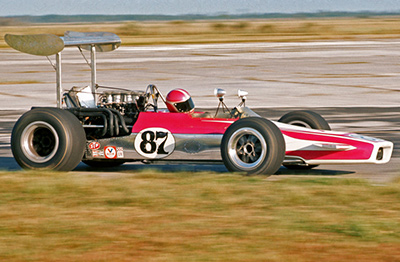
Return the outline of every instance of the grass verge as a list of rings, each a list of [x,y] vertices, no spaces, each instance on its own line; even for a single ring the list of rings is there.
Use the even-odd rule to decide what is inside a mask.
[[[185,173],[163,173],[148,171],[136,173],[126,173],[119,175],[105,175],[44,172],[0,172],[0,259],[6,261],[254,261],[400,261],[400,181],[375,187],[365,181],[340,178],[289,179],[280,181],[271,181],[262,176],[249,177],[231,174]]]

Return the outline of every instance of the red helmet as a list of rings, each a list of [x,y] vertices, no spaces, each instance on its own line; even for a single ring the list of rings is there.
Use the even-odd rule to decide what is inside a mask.
[[[171,91],[167,95],[166,99],[166,103],[167,107],[170,112],[193,112],[195,107],[192,99],[190,95],[186,90],[182,89],[175,89]]]

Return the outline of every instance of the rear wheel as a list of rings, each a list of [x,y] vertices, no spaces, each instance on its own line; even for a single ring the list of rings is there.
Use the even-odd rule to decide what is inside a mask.
[[[84,130],[80,122],[74,115],[67,111],[56,108],[37,108],[29,111],[22,115],[13,128],[11,140],[11,146],[13,154],[17,162],[22,168],[29,169],[49,169],[65,171],[69,171],[73,169],[78,165],[82,158],[84,153],[86,138]]]
[[[251,117],[238,120],[227,129],[222,139],[221,146],[221,153],[224,163],[228,170],[233,171],[245,172],[248,174],[265,174],[272,175],[278,170],[282,163],[285,155],[285,144],[283,136],[278,127],[271,122],[265,119],[256,117]]]
[[[280,122],[293,125],[312,129],[327,130],[331,130],[331,129],[328,123],[322,116],[315,112],[307,110],[300,110],[296,111],[293,111],[286,114],[277,121]],[[286,168],[294,170],[306,170],[314,168],[319,165],[306,165],[308,164],[300,165],[284,165]]]

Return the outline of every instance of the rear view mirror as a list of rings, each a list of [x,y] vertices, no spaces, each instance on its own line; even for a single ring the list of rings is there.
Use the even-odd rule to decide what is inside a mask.
[[[247,91],[241,90],[239,88],[238,93],[238,97],[242,99],[246,99],[246,97],[248,94],[248,92]]]
[[[227,92],[223,89],[218,88],[214,89],[214,95],[219,98],[223,98],[226,93]]]

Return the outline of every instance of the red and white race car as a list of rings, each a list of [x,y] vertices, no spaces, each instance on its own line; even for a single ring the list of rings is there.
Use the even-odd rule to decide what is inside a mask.
[[[220,99],[216,113],[194,112],[194,104],[188,92],[182,89],[172,90],[165,98],[154,85],[149,85],[145,91],[132,91],[124,89],[108,87],[108,91],[99,92],[100,87],[96,82],[96,52],[112,51],[120,46],[121,40],[116,34],[99,32],[88,33],[66,32],[63,38],[53,35],[6,35],[5,40],[14,49],[34,55],[56,56],[57,94],[57,108],[34,108],[23,115],[14,126],[11,142],[13,155],[21,167],[31,169],[73,170],[81,161],[93,167],[108,167],[115,166],[131,161],[141,161],[147,163],[162,161],[178,162],[187,161],[201,163],[223,163],[228,170],[256,174],[274,174],[282,165],[294,169],[307,169],[322,164],[359,164],[364,163],[383,164],[390,160],[393,149],[393,143],[379,139],[355,134],[331,131],[328,123],[317,113],[310,111],[293,111],[283,116],[276,122],[261,117],[245,105],[246,92],[239,90],[240,105],[229,111],[223,100],[225,91],[220,89],[215,90],[215,95]],[[74,87],[63,95],[61,85],[61,58],[60,53],[66,46],[73,46],[90,51],[91,85],[87,87]],[[168,109],[160,109],[158,103],[164,103]]]

